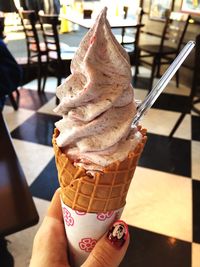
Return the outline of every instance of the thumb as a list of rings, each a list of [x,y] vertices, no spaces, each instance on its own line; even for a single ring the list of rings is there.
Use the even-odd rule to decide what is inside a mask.
[[[122,220],[118,220],[111,226],[109,230],[97,243],[87,259],[81,267],[115,267],[119,266],[120,263],[124,257],[128,247],[129,243],[129,237],[128,228],[127,224],[123,221]]]

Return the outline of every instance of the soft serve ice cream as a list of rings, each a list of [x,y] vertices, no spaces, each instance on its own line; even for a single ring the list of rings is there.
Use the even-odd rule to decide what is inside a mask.
[[[126,202],[126,198],[137,164],[146,142],[146,130],[139,127],[131,128],[131,123],[136,112],[136,108],[131,81],[131,70],[128,55],[115,39],[106,18],[106,9],[104,9],[98,17],[93,27],[88,32],[82,41],[71,64],[71,75],[57,89],[57,95],[61,102],[54,111],[63,118],[56,123],[52,141],[55,154],[55,160],[58,173],[63,216],[71,258],[70,265],[76,267],[81,266],[88,256],[92,248],[90,242],[94,246],[99,238],[106,232],[108,228],[116,219],[120,217]]]
[[[59,135],[56,140],[57,144],[75,165],[80,166],[89,171],[102,170],[110,164],[116,161],[123,161],[142,139],[142,134],[136,128],[132,129],[131,124],[136,111],[136,106],[133,93],[133,88],[131,84],[131,70],[128,55],[122,47],[117,41],[111,31],[110,26],[106,18],[106,7],[98,17],[94,25],[88,32],[82,41],[71,63],[71,75],[57,89],[57,96],[60,100],[60,104],[54,110],[57,114],[63,117],[60,121],[56,122],[55,126],[59,131]]]

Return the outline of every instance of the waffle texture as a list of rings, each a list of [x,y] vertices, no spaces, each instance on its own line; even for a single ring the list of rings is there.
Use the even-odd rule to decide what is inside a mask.
[[[55,159],[58,173],[58,177],[61,188],[61,196],[64,203],[71,208],[75,210],[87,212],[104,212],[116,210],[124,206],[126,202],[127,193],[138,161],[147,139],[145,129],[139,129],[143,136],[141,143],[139,143],[133,152],[129,153],[128,157],[124,161],[120,162],[118,161],[108,166],[102,171],[96,172],[94,177],[87,175],[86,170],[77,166],[74,166],[72,162],[68,159],[67,155],[63,153],[56,143],[56,138],[59,134],[59,130],[55,129],[52,142],[55,154]]]

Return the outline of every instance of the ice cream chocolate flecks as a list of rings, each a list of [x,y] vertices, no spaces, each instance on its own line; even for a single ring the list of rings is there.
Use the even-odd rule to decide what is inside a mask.
[[[56,139],[56,143],[69,158],[71,161],[87,170],[101,170],[110,164],[117,161],[123,161],[142,139],[142,134],[136,129],[131,129],[132,120],[136,112],[136,108],[131,81],[131,70],[128,55],[112,34],[109,24],[106,18],[106,8],[104,8],[96,20],[94,25],[82,40],[71,64],[71,74],[57,89],[57,96],[60,100],[60,104],[54,110],[57,114],[63,117],[60,121],[56,122],[55,126],[59,130],[59,134]]]

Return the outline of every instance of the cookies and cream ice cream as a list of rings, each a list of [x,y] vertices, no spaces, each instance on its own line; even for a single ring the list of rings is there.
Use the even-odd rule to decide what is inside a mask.
[[[118,161],[123,161],[142,139],[142,134],[135,128],[131,130],[131,124],[136,111],[133,88],[131,84],[131,70],[128,55],[122,47],[117,41],[111,31],[110,26],[106,18],[106,9],[105,7],[96,20],[94,25],[88,32],[82,41],[71,63],[71,74],[57,89],[57,96],[60,100],[60,104],[54,110],[57,114],[63,117],[60,121],[56,122],[55,126],[59,131],[59,135],[56,139],[57,144],[68,157],[75,164],[82,167],[87,170],[102,170],[111,163]]]

